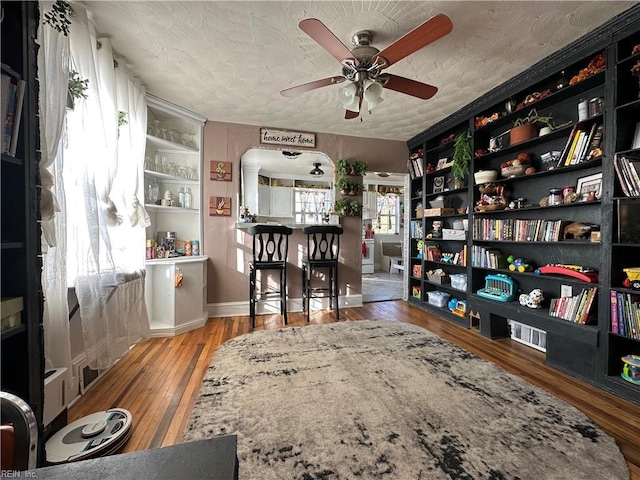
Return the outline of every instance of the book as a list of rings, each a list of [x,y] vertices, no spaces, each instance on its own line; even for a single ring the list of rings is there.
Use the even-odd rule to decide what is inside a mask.
[[[636,125],[634,136],[631,148],[634,149],[640,148],[640,122],[637,122]]]
[[[14,124],[12,132],[11,141],[9,149],[9,155],[15,156],[17,148],[17,142],[19,134],[22,111],[26,82],[21,79],[17,81],[17,87],[15,104],[14,117]]]
[[[14,124],[15,102],[17,89],[17,85],[11,81],[9,81],[6,92],[4,92],[5,96],[4,96],[6,105],[5,109],[6,113],[2,120],[2,153],[9,153],[11,144]]]
[[[586,160],[587,154],[590,149],[591,143],[599,124],[593,123],[589,132],[585,137],[585,141],[583,143],[577,156],[576,163],[580,163]]]
[[[630,190],[626,179],[622,171],[621,166],[622,161],[621,159],[622,157],[616,154],[614,157],[614,167],[618,181],[620,185],[625,196],[629,197],[633,196]]]
[[[581,314],[580,312],[580,317],[577,323],[583,324],[583,325],[587,323],[592,306],[597,295],[598,287],[593,287],[589,289]]]
[[[624,181],[631,196],[635,197],[640,195],[640,180],[636,182],[637,172],[635,178],[634,175],[635,167],[631,168],[631,163],[627,157],[623,155],[618,158],[619,165]]]
[[[569,161],[569,165],[573,165],[579,163],[578,161],[580,153],[586,140],[587,134],[585,131],[580,131],[576,142],[575,143],[575,147],[573,151]]]
[[[618,326],[618,315],[617,298],[617,294],[613,289],[610,293],[611,317],[611,333],[619,333]]]
[[[571,160],[573,157],[573,152],[574,152],[579,139],[581,134],[584,132],[580,129],[578,129],[575,133],[568,152],[564,161],[563,165],[566,166],[570,165]]]
[[[598,150],[600,150],[602,145],[604,129],[604,124],[600,123],[597,127],[591,140],[588,149],[588,153],[585,159],[587,161],[597,157],[602,153],[598,154]]]
[[[564,148],[563,149],[558,161],[556,168],[558,168],[564,165],[564,162],[569,149],[576,131],[578,127],[577,125],[574,125],[570,133]]]

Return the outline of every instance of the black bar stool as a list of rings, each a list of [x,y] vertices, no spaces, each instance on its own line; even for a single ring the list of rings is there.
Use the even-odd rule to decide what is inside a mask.
[[[302,278],[302,289],[303,311],[307,311],[307,321],[310,322],[310,298],[326,298],[326,295],[318,296],[313,293],[320,292],[328,292],[330,310],[332,309],[335,296],[335,309],[336,319],[339,320],[339,295],[338,272],[338,261],[340,245],[340,236],[343,232],[343,227],[332,225],[305,226],[302,231],[307,237],[307,256],[303,259]],[[311,280],[314,269],[327,269],[328,279],[328,287],[311,287]]]
[[[286,270],[288,251],[288,239],[292,232],[291,228],[280,225],[256,224],[248,228],[248,232],[253,236],[252,259],[250,266],[250,314],[252,321],[252,328],[255,328],[256,302],[263,302],[280,299],[280,307],[281,313],[284,317],[284,324],[287,325],[287,305]],[[262,292],[256,290],[257,270],[278,270],[280,275],[279,284],[279,290],[267,290],[265,281],[261,279]]]

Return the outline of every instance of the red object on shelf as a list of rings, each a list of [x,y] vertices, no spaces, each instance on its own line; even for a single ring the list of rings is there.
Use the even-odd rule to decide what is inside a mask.
[[[597,272],[593,271],[579,270],[578,268],[574,268],[558,265],[549,265],[540,267],[534,272],[538,275],[547,274],[556,274],[570,276],[589,283],[597,283],[599,277]]]

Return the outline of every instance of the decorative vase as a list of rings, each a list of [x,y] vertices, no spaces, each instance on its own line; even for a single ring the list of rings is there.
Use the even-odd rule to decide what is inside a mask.
[[[531,139],[537,137],[537,127],[532,124],[526,124],[511,128],[510,133],[510,145],[514,145]]]

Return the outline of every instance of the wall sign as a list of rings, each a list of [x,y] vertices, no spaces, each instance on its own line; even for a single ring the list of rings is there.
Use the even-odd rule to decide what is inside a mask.
[[[214,160],[210,160],[210,180],[223,181],[232,181],[232,162],[223,162]]]
[[[260,133],[261,143],[268,144],[286,145],[290,146],[315,147],[315,134],[311,133],[287,131],[278,130],[265,128],[261,128]]]

